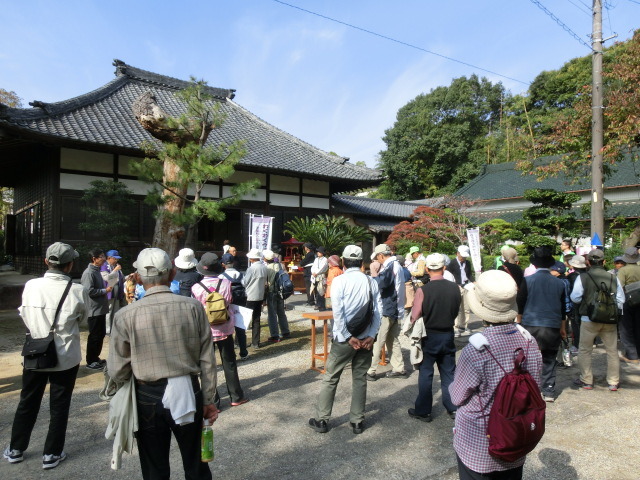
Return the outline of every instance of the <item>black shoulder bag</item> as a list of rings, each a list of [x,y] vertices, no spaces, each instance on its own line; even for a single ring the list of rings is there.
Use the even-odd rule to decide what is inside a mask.
[[[55,367],[58,363],[54,336],[54,332],[61,309],[70,289],[73,281],[69,280],[56,310],[52,326],[47,337],[36,339],[32,338],[30,331],[27,328],[25,343],[21,353],[24,358],[23,365],[26,370],[37,370]]]

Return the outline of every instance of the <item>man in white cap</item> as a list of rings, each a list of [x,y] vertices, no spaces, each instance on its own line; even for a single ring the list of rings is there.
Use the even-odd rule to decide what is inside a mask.
[[[352,370],[352,395],[349,419],[353,434],[361,434],[365,428],[363,424],[366,399],[367,381],[365,376],[372,361],[371,350],[380,325],[382,306],[377,284],[361,272],[362,260],[362,248],[350,244],[345,249],[342,256],[346,272],[333,280],[331,288],[331,298],[334,318],[332,344],[326,366],[326,370],[318,397],[315,417],[309,420],[309,426],[318,433],[326,433],[328,429],[328,422],[331,416],[336,390],[343,370],[350,362]]]
[[[81,357],[81,347],[79,324],[87,319],[89,298],[87,292],[81,285],[72,283],[70,273],[79,254],[70,245],[57,242],[47,248],[45,260],[48,270],[43,277],[27,281],[24,288],[19,313],[33,339],[46,338],[55,320],[54,338],[58,364],[51,368],[35,370],[23,369],[20,401],[14,418],[10,443],[3,455],[11,463],[23,462],[23,453],[28,447],[32,431],[36,423],[38,414],[47,383],[50,383],[50,417],[49,430],[44,444],[43,457],[43,469],[54,468],[67,457],[63,450],[71,400]]]
[[[261,251],[253,247],[248,253],[247,258],[249,262],[249,266],[242,280],[247,297],[246,308],[253,310],[252,319],[252,347],[256,349],[260,348],[260,333],[261,329],[260,322],[260,318],[263,304],[265,299],[267,275],[268,273],[266,265],[261,262]]]
[[[468,326],[470,319],[470,309],[465,299],[467,290],[463,287],[474,281],[474,276],[472,271],[470,262],[467,260],[470,256],[470,250],[468,246],[464,245],[460,245],[457,250],[455,259],[451,261],[446,269],[453,274],[456,282],[460,288],[461,298],[460,310],[456,322],[454,333],[456,337],[463,335],[469,335],[472,333]]]
[[[460,307],[461,298],[459,289],[454,283],[444,279],[445,257],[441,254],[436,253],[426,257],[426,265],[430,280],[427,284],[417,290],[415,296],[411,314],[411,322],[414,323],[422,318],[426,334],[422,339],[423,360],[420,365],[418,383],[419,390],[414,407],[408,410],[409,416],[425,422],[431,422],[431,416],[433,399],[432,386],[434,371],[434,364],[437,364],[440,377],[442,393],[442,401],[449,415],[454,419],[456,407],[451,400],[448,388],[454,378],[456,349],[454,341],[454,322]]]
[[[386,345],[386,352],[390,357],[391,371],[385,375],[390,378],[404,378],[406,374],[399,338],[401,327],[400,323],[404,317],[404,309],[406,294],[404,279],[401,266],[392,253],[389,246],[383,243],[376,246],[374,252],[378,261],[383,265],[376,278],[383,306],[381,325],[373,350],[373,362],[367,373],[367,381],[377,381],[376,371],[380,358],[382,347]]]
[[[173,294],[169,286],[175,274],[170,258],[162,249],[148,248],[141,251],[134,265],[138,281],[142,282],[146,292],[145,296],[117,313],[113,326],[108,364],[109,375],[116,382],[125,382],[133,375],[135,379],[139,427],[136,435],[143,478],[169,478],[169,460],[170,439],[172,431],[180,448],[186,478],[208,480],[212,478],[208,465],[200,461],[200,447],[203,418],[213,422],[217,419],[218,411],[214,404],[216,385],[216,369],[211,332],[204,307],[195,299]],[[164,407],[163,402],[168,385],[175,385],[184,378],[191,388],[179,389],[180,401],[195,401],[194,421],[179,425],[172,419],[172,412]]]

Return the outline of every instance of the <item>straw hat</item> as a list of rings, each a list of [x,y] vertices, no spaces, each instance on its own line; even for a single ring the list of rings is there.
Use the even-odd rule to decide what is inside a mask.
[[[507,273],[499,270],[490,270],[481,274],[466,295],[470,307],[473,312],[485,321],[489,323],[506,323],[514,320],[517,315],[517,307],[516,303],[517,287],[515,282],[511,276]]]

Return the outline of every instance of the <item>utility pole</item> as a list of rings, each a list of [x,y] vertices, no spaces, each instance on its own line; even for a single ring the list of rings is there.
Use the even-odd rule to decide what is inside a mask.
[[[603,58],[602,17],[602,0],[593,0],[592,54],[592,163],[591,174],[592,178],[591,233],[592,239],[597,233],[604,245],[604,209],[603,186],[603,96],[602,71]]]

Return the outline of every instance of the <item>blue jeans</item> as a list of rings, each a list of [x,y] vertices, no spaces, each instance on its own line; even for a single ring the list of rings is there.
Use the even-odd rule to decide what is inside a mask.
[[[449,386],[453,381],[455,370],[455,356],[456,350],[454,340],[454,333],[453,331],[445,333],[429,333],[426,338],[422,339],[423,360],[420,365],[418,383],[419,391],[415,403],[415,408],[416,414],[421,415],[431,414],[433,398],[432,391],[432,387],[434,371],[434,364],[437,364],[441,380],[442,400],[444,406],[448,412],[456,411],[457,407],[452,403],[449,391]]]
[[[139,428],[135,435],[137,439],[142,473],[144,480],[170,480],[170,470],[169,455],[172,432],[175,437],[181,453],[186,480],[211,480],[212,476],[208,464],[200,461],[200,453],[201,433],[203,422],[203,398],[197,378],[192,376],[192,381],[196,402],[196,410],[193,423],[181,426],[176,425],[172,418],[170,410],[163,407],[162,400],[167,383],[157,382],[152,385],[146,384],[136,384],[136,390]]]

